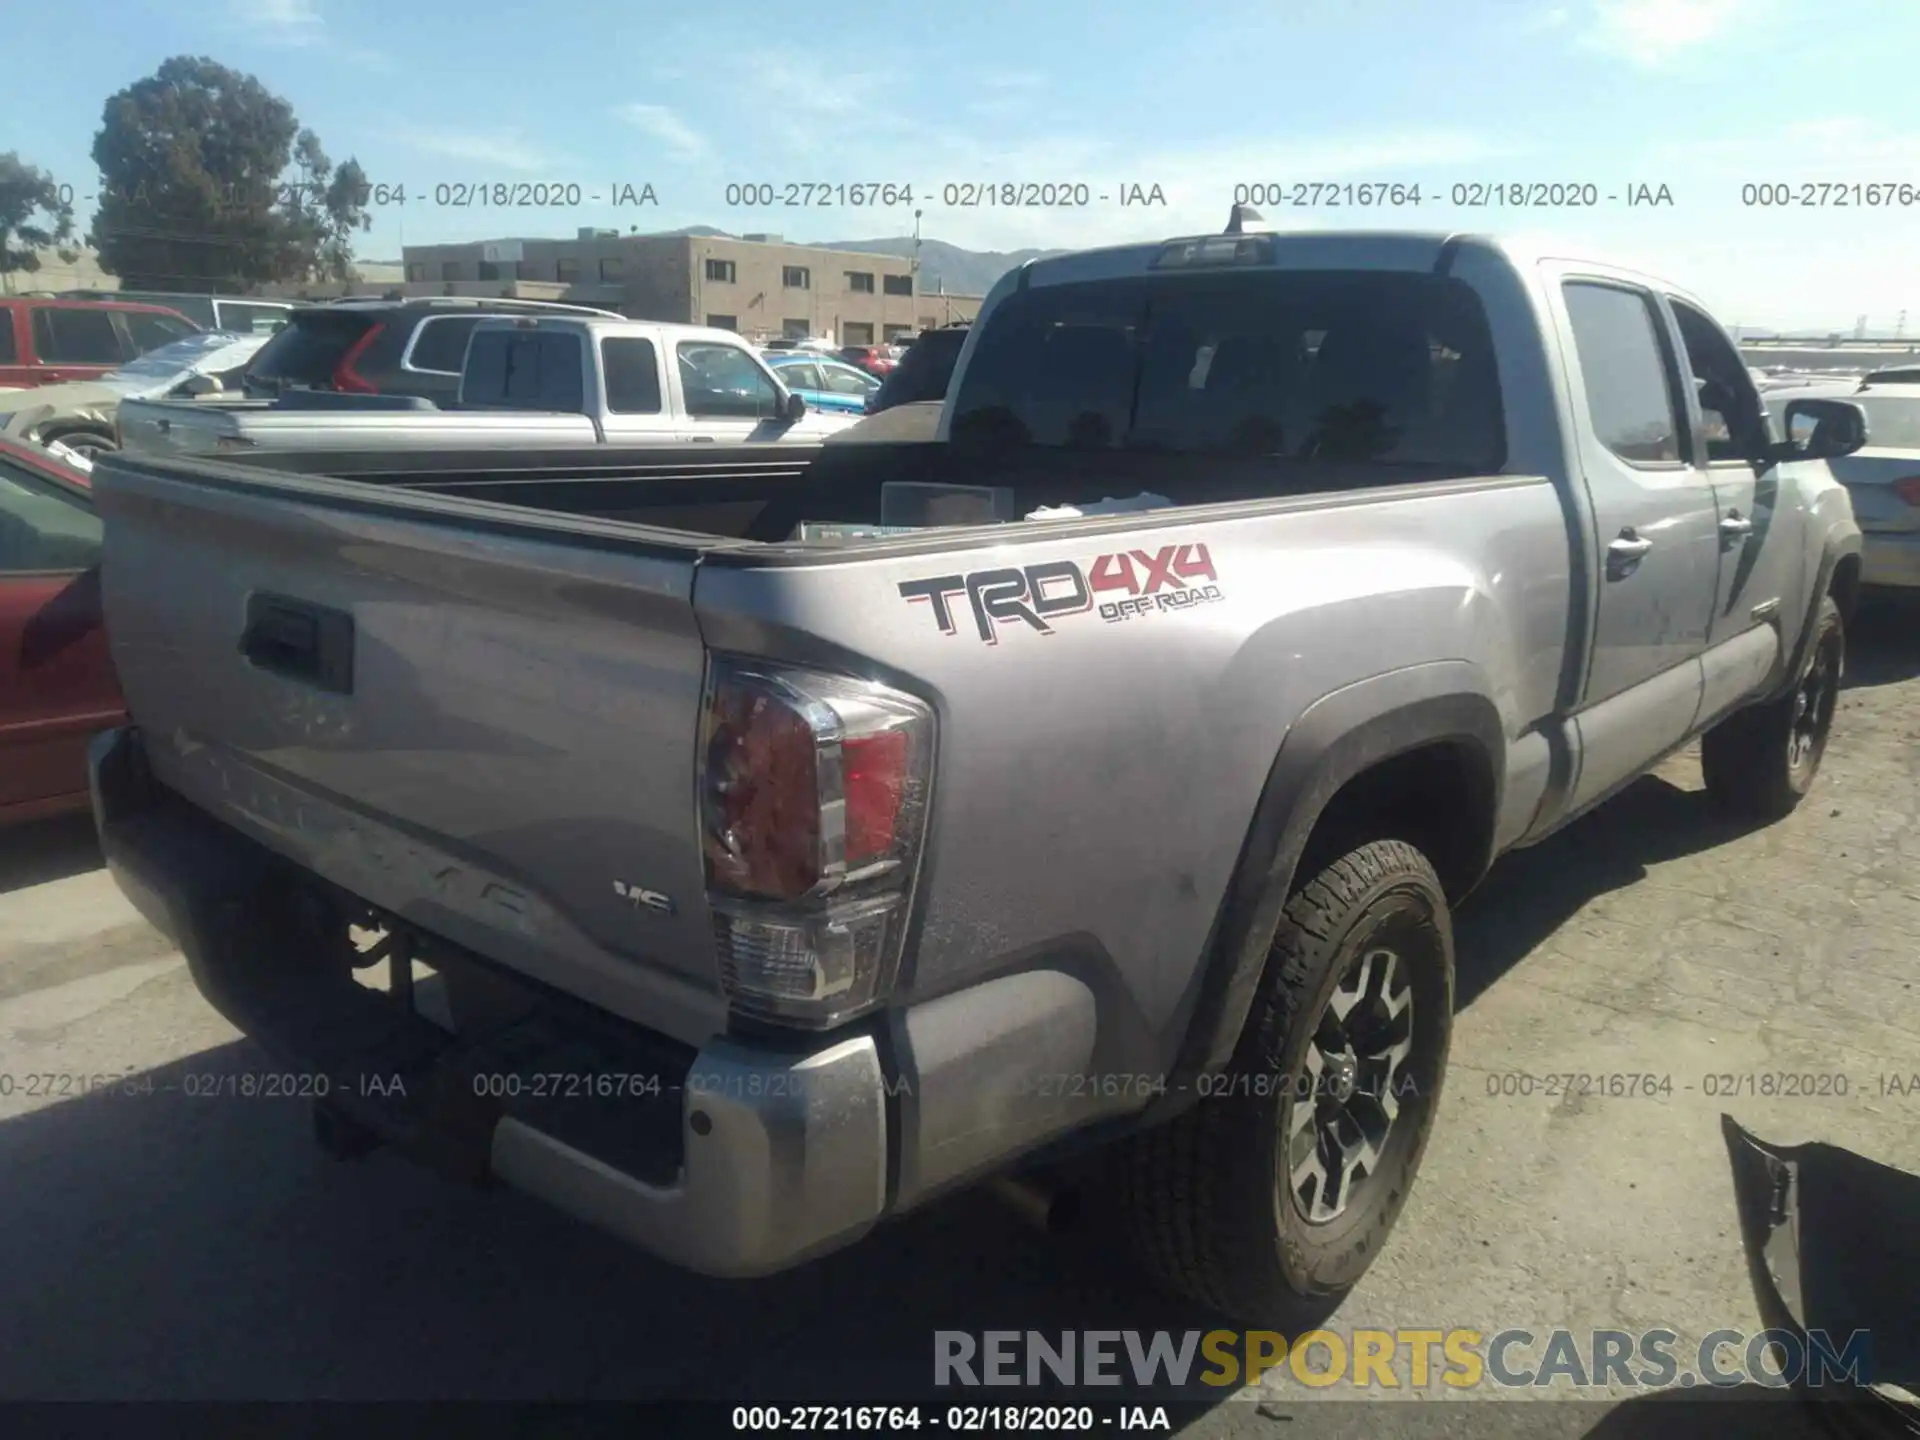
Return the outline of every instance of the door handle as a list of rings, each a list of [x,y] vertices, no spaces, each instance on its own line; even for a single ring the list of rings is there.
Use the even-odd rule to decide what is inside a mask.
[[[1719,521],[1720,532],[1725,537],[1730,539],[1751,534],[1754,527],[1752,519],[1740,516],[1738,512],[1733,511]]]
[[[1605,573],[1608,580],[1621,580],[1633,574],[1640,560],[1652,549],[1652,541],[1639,536],[1632,527],[1627,527],[1607,546],[1605,558]]]

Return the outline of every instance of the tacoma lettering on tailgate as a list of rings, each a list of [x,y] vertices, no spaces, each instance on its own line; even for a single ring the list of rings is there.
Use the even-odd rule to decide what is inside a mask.
[[[1206,543],[1164,545],[1154,552],[1139,549],[1098,555],[1087,567],[1067,559],[939,576],[899,583],[900,594],[910,602],[928,604],[941,634],[956,634],[955,600],[964,595],[981,642],[998,644],[998,625],[1020,622],[1043,635],[1053,635],[1055,622],[1065,617],[1093,612],[1109,624],[1222,600],[1219,584],[1218,578]]]

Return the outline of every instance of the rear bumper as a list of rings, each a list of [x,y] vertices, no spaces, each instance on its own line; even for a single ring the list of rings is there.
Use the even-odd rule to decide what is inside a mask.
[[[1898,533],[1867,532],[1863,536],[1861,583],[1867,586],[1897,588],[1920,587],[1920,532]]]
[[[204,996],[303,1085],[413,1158],[468,1181],[498,1179],[690,1270],[724,1277],[766,1274],[852,1242],[872,1226],[887,1207],[887,1078],[873,1037],[858,1035],[791,1052],[716,1037],[692,1055],[659,1036],[445,949],[419,952],[438,969],[472,964],[514,996],[512,1019],[475,1033],[451,1033],[395,998],[357,983],[315,916],[313,894],[286,862],[157,785],[146,772],[136,730],[120,729],[98,736],[89,753],[89,786],[103,850],[116,881],[143,914],[179,945]]]

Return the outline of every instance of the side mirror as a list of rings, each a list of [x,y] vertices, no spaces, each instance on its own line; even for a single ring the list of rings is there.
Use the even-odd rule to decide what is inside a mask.
[[[1787,438],[1777,450],[1776,458],[1788,460],[1834,459],[1853,453],[1868,443],[1869,429],[1866,413],[1862,407],[1849,401],[1826,399],[1797,399],[1788,403],[1784,415],[1784,427]]]
[[[195,372],[187,377],[180,387],[183,394],[193,397],[198,397],[221,393],[224,389],[223,382],[215,375],[199,372]]]
[[[783,419],[789,423],[798,421],[807,413],[807,406],[805,401],[800,395],[789,392],[786,396],[782,410]]]

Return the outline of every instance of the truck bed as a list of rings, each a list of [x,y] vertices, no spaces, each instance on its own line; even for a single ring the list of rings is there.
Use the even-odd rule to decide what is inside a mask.
[[[712,445],[663,445],[614,455],[605,446],[414,450],[377,449],[243,452],[221,457],[221,466],[277,477],[321,477],[559,514],[626,522],[724,539],[779,545],[804,521],[873,525],[881,519],[881,486],[898,481],[1011,486],[1021,515],[1043,505],[1081,504],[1151,492],[1181,506],[1255,501],[1452,478],[1439,468],[1099,452],[1032,452],[1016,458],[971,456],[933,440],[715,450]]]

